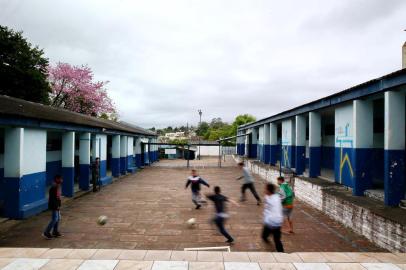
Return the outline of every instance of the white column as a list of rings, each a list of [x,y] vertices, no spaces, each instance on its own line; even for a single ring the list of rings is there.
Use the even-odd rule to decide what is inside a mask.
[[[309,177],[316,177],[320,175],[321,167],[321,117],[319,113],[315,112],[309,112]]]
[[[121,140],[120,135],[114,135],[112,138],[112,174],[115,178],[116,177],[120,176],[120,156]]]
[[[74,176],[75,172],[74,168],[75,148],[75,132],[64,132],[62,135],[62,174],[63,178],[62,191],[63,195],[69,197],[73,197],[74,193]]]
[[[91,137],[90,133],[85,132],[87,133],[83,133],[80,135],[79,146],[79,156],[80,172],[79,185],[80,189],[84,190],[88,190],[89,189],[90,177],[90,149]]]
[[[300,175],[304,172],[306,164],[306,118],[302,115],[297,115],[295,118],[295,132],[296,130],[295,143],[296,147],[295,154],[295,164],[296,174]]]

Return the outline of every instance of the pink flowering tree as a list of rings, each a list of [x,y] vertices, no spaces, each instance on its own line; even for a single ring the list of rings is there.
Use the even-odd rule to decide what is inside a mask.
[[[106,118],[110,116],[115,117],[115,109],[111,99],[108,95],[105,87],[108,81],[93,81],[93,71],[87,66],[72,66],[66,63],[59,63],[54,66],[49,66],[48,71],[48,80],[51,86],[50,102],[52,106],[63,108],[76,112],[88,115]]]

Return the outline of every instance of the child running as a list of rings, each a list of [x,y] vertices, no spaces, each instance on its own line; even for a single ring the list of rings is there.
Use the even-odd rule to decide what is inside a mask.
[[[292,214],[293,209],[294,193],[292,189],[289,185],[289,184],[285,182],[284,177],[278,177],[277,181],[280,187],[279,193],[282,201],[283,210],[283,214],[287,221],[288,226],[289,228],[287,232],[287,233],[292,234],[294,233],[293,229]],[[284,233],[286,233],[285,230]]]
[[[220,233],[227,239],[226,243],[232,243],[235,241],[234,240],[225,229],[224,224],[227,218],[228,218],[228,214],[226,212],[226,207],[225,202],[230,202],[238,206],[238,203],[226,197],[221,194],[221,190],[219,186],[215,186],[214,189],[214,194],[209,194],[205,196],[210,200],[213,201],[215,208],[215,216],[213,220],[216,225],[218,228]]]
[[[269,235],[273,233],[273,237],[276,249],[279,252],[284,252],[283,246],[281,240],[281,228],[283,221],[283,217],[281,200],[279,194],[275,194],[275,185],[268,183],[265,187],[264,212],[264,226],[262,234],[262,238],[265,243],[270,243],[268,239]]]
[[[251,192],[257,201],[257,205],[260,205],[261,201],[260,198],[257,193],[254,184],[254,180],[252,176],[252,175],[247,167],[244,167],[244,162],[239,162],[238,165],[238,167],[242,170],[243,174],[244,175],[236,179],[239,180],[243,178],[244,180],[243,184],[241,188],[241,202],[245,201],[246,200],[245,193],[246,189],[250,189]]]
[[[195,209],[199,209],[201,206],[201,197],[200,192],[201,188],[200,185],[202,184],[208,187],[210,187],[210,185],[203,179],[199,176],[198,175],[196,170],[194,169],[192,169],[191,174],[192,172],[192,175],[188,177],[188,179],[186,183],[185,189],[187,189],[190,184],[191,186],[192,196],[192,200],[196,207]]]

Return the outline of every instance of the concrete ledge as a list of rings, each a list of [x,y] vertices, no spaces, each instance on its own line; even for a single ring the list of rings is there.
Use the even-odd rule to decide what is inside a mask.
[[[406,252],[406,210],[399,208],[385,207],[382,203],[366,197],[362,197],[352,196],[351,192],[346,188],[336,183],[326,181],[321,179],[301,177],[295,176],[293,182],[296,198],[306,203],[328,215],[330,217],[360,234],[379,246],[393,252]],[[257,174],[264,180],[274,183],[279,175],[279,168],[273,167],[254,160],[248,160],[247,165],[253,173]]]
[[[113,179],[112,176],[106,176],[100,179],[100,181],[102,186],[104,186],[112,183]]]

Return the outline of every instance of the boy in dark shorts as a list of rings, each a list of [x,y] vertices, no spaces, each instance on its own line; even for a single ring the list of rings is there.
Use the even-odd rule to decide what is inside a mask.
[[[241,202],[245,201],[246,199],[245,193],[246,189],[249,189],[257,201],[257,205],[260,205],[261,201],[260,197],[259,196],[256,191],[254,184],[254,179],[252,176],[252,175],[247,167],[244,167],[244,163],[239,161],[238,166],[241,170],[243,172],[243,176],[242,176],[236,179],[238,180],[243,179],[243,184],[241,188]]]
[[[280,195],[275,193],[276,187],[272,184],[268,183],[265,187],[264,210],[264,225],[262,234],[262,238],[265,243],[270,243],[268,239],[269,235],[273,235],[274,242],[277,252],[285,252],[281,240],[281,228],[283,221],[282,205],[281,202]]]
[[[214,203],[215,207],[215,216],[213,220],[216,225],[218,228],[220,233],[227,239],[226,243],[232,243],[235,241],[234,240],[229,234],[224,227],[225,220],[228,218],[228,214],[226,212],[226,207],[225,203],[230,202],[238,206],[238,203],[226,197],[221,194],[221,190],[219,186],[215,186],[217,187],[214,187],[214,194],[209,194],[205,196]]]
[[[187,189],[190,184],[191,186],[192,196],[192,200],[196,207],[195,209],[199,209],[201,206],[201,197],[200,192],[201,188],[200,185],[202,184],[208,187],[210,187],[210,185],[203,179],[199,176],[198,175],[196,170],[194,169],[192,169],[191,174],[192,172],[192,175],[188,177],[188,179],[186,183],[185,189]]]

